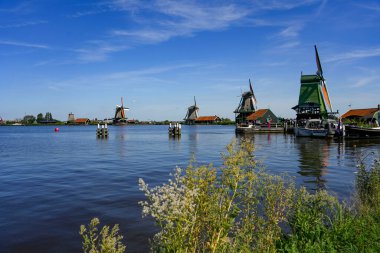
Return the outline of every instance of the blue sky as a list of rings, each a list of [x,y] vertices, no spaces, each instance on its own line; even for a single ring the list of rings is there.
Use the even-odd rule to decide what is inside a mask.
[[[380,1],[320,0],[174,1],[160,0],[147,1],[129,0],[80,1],[74,0],[40,0],[32,1],[2,0],[0,4],[0,117],[7,119],[21,118],[25,115],[51,112],[54,118],[66,121],[68,113],[73,112],[76,117],[101,118],[113,117],[115,105],[120,104],[120,97],[124,97],[125,105],[131,108],[126,116],[141,120],[180,120],[185,116],[187,107],[192,105],[194,95],[200,108],[200,115],[216,115],[233,118],[233,111],[239,103],[241,91],[248,90],[248,78],[252,81],[259,108],[270,108],[276,115],[284,117],[296,117],[292,107],[298,103],[300,73],[313,74],[317,71],[313,46],[317,44],[334,111],[338,109],[342,114],[350,108],[376,107],[380,102]]]

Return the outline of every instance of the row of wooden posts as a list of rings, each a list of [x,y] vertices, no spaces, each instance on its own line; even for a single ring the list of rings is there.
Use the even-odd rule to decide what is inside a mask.
[[[108,136],[108,128],[107,124],[98,124],[97,128],[96,133],[97,138],[107,138]],[[181,124],[177,123],[174,123],[172,126],[172,123],[170,123],[168,131],[169,135],[174,136],[180,136],[181,134],[181,128],[182,128]]]

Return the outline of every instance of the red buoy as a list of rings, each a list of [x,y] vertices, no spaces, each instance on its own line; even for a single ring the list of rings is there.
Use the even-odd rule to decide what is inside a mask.
[[[55,128],[54,132],[55,130],[55,132],[59,132],[59,128]]]

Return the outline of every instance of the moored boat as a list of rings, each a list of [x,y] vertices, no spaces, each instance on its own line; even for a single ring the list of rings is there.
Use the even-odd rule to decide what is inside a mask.
[[[348,125],[348,126],[345,127],[346,131],[346,136],[350,138],[380,138],[380,127],[364,127]]]
[[[303,137],[326,137],[330,136],[331,137],[335,135],[336,135],[338,127],[335,120],[331,120],[312,119],[308,120],[307,119],[305,126],[295,126],[294,128],[294,132],[296,136]]]

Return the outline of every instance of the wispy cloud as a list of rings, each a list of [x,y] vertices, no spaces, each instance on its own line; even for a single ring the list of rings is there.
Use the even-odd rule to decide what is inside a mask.
[[[80,55],[78,55],[78,60],[83,63],[84,62],[96,62],[103,61],[107,59],[109,54],[121,51],[128,49],[128,46],[124,45],[117,45],[110,43],[106,41],[98,40],[94,41],[87,41],[86,46],[78,49],[73,50]]]
[[[160,74],[169,73],[174,71],[176,72],[181,69],[189,69],[204,68],[204,65],[195,63],[184,63],[182,64],[171,65],[161,66],[157,66],[134,70],[104,74],[98,74],[86,76],[81,76],[70,79],[63,80],[57,81],[52,81],[46,82],[46,86],[51,90],[56,91],[61,91],[62,89],[70,87],[72,89],[84,89],[91,85],[91,87],[96,88],[96,87],[115,86],[119,85],[122,82],[125,86],[125,80],[128,80],[128,83],[132,83],[136,84],[147,83],[168,84],[166,83],[177,84],[170,81],[164,81],[159,78]],[[143,86],[138,89],[145,89]]]
[[[5,45],[13,46],[26,47],[34,48],[45,49],[49,49],[50,47],[46,45],[42,44],[37,44],[24,42],[12,41],[4,40],[0,40],[0,44]]]
[[[278,34],[279,37],[288,38],[293,38],[298,36],[303,27],[303,24],[299,23],[295,23],[297,24],[292,24],[287,27],[280,32]]]
[[[32,10],[32,6],[30,1],[24,1],[15,6],[6,8],[0,8],[0,13],[14,13],[21,14],[30,13]]]
[[[371,84],[376,83],[380,80],[380,76],[378,75],[373,75],[375,76],[364,77],[359,79],[354,82],[354,84],[350,85],[350,87],[355,88],[359,88],[370,85]]]
[[[350,60],[359,59],[363,58],[376,57],[380,56],[380,48],[373,48],[371,49],[357,50],[340,54],[333,56],[327,59],[326,62],[333,62],[345,60]]]
[[[273,10],[288,10],[296,8],[307,5],[310,5],[320,1],[321,0],[259,0],[254,3],[262,9]]]
[[[24,27],[37,25],[49,23],[46,21],[42,20],[38,20],[36,21],[27,21],[18,23],[6,24],[0,25],[0,29],[15,28],[19,28]]]
[[[248,15],[249,11],[232,4],[215,6],[210,6],[203,4],[196,4],[195,2],[179,1],[155,1],[153,5],[149,7],[149,11],[156,13],[160,17],[156,18],[150,17],[150,21],[146,21],[148,27],[135,30],[115,30],[111,33],[116,36],[126,36],[144,43],[156,43],[165,41],[177,36],[192,36],[195,32],[218,30],[224,29],[229,27]],[[122,9],[135,8],[137,6],[132,6],[124,1],[118,1],[114,4],[118,4]]]
[[[369,10],[379,12],[380,10],[380,4],[376,3],[365,3],[359,2],[355,4],[357,5],[356,6]]]

